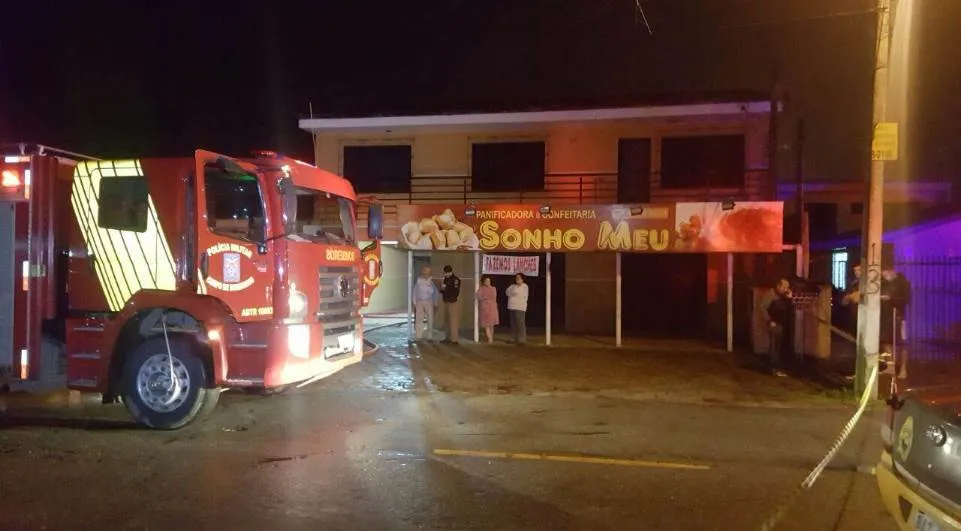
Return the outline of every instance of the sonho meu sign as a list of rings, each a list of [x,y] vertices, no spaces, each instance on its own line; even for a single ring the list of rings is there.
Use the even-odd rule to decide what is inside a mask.
[[[599,251],[657,253],[681,252],[690,253],[720,252],[751,253],[776,253],[782,250],[783,202],[739,202],[725,209],[721,203],[682,203],[658,205],[570,205],[547,208],[535,205],[400,205],[397,214],[401,230],[400,247],[419,250],[544,252],[595,252]]]

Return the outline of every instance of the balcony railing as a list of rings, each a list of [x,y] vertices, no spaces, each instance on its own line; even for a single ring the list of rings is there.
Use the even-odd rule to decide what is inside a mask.
[[[396,216],[397,206],[405,204],[547,204],[554,205],[577,204],[611,204],[619,202],[618,191],[618,177],[616,172],[554,173],[544,175],[544,189],[490,192],[473,190],[471,177],[467,175],[444,175],[416,176],[412,178],[410,191],[406,193],[392,193],[360,194],[367,196],[373,195],[384,206],[385,228],[389,234],[391,229],[397,229]],[[650,175],[650,202],[697,201],[720,201],[728,198],[738,200],[768,200],[773,198],[774,187],[764,185],[766,170],[746,170],[745,175],[746,186],[742,188],[723,188],[719,187],[688,189],[666,189],[659,187],[660,175],[655,172]],[[366,209],[359,209],[359,227],[366,227]]]

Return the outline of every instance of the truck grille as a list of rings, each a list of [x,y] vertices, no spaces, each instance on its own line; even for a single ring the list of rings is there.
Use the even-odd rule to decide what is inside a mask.
[[[324,335],[324,345],[337,345],[338,337],[344,334],[353,333],[357,330],[360,317],[359,313],[360,305],[360,281],[358,269],[352,266],[324,266],[319,269],[319,306],[316,315],[318,322],[323,323]]]

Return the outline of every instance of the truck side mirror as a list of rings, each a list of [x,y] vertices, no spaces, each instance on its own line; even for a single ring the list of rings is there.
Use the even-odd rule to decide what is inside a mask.
[[[383,204],[369,204],[368,221],[368,238],[372,240],[380,240],[383,236]]]

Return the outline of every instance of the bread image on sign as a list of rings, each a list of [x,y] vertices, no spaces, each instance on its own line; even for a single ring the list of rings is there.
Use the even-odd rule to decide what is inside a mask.
[[[441,212],[418,220],[412,219],[403,224],[401,228],[402,246],[409,249],[418,250],[479,250],[479,239],[471,226],[459,220],[451,209],[447,208]]]

